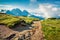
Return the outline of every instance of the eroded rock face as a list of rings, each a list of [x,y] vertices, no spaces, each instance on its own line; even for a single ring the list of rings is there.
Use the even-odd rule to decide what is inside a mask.
[[[36,21],[31,25],[35,27],[30,30],[25,30],[17,34],[12,40],[43,40],[43,36],[41,28],[42,28],[40,21]]]
[[[14,32],[16,33],[12,34],[4,39],[9,40],[43,40],[43,36],[41,28],[42,28],[41,23],[40,21],[34,21],[32,25],[33,26],[35,26],[33,28],[26,30],[20,31],[22,32],[17,32],[13,31],[13,29],[11,33]],[[11,38],[11,39],[8,38],[12,37]]]
[[[13,34],[19,33],[10,29],[5,25],[0,25],[0,39],[2,40],[6,40],[6,38],[7,38]]]

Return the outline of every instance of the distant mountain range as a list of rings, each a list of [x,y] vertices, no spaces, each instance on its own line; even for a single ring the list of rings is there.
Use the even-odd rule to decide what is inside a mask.
[[[17,9],[8,10],[7,9],[5,13],[8,14],[16,16],[27,16],[36,18],[43,19],[45,19],[41,16],[37,16],[32,13],[33,14],[30,13],[26,10],[21,11],[20,9],[16,8]],[[4,12],[4,10],[1,11]]]
[[[21,11],[21,10],[17,8],[15,9],[10,10],[12,11],[7,10],[6,13],[7,14],[11,14],[15,16],[28,16],[29,12],[25,10]]]
[[[40,18],[38,19],[43,20],[45,18],[41,16],[30,15],[32,16],[29,17]]]

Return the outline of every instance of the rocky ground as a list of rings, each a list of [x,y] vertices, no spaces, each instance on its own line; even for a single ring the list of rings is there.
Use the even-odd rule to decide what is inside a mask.
[[[43,40],[43,33],[41,29],[42,28],[41,23],[40,21],[34,21],[32,25],[33,26],[26,25],[28,26],[23,26],[19,25],[19,27],[17,24],[18,27],[11,29],[7,27],[4,25],[0,25],[0,39],[3,40]]]

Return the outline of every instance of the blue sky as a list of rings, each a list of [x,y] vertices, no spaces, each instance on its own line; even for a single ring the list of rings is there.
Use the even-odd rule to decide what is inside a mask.
[[[30,0],[0,0],[0,4],[4,4],[13,5],[28,5],[30,2]]]
[[[42,15],[46,17],[50,17],[54,15],[54,17],[58,16],[59,15],[60,17],[60,11],[59,13],[60,9],[60,0],[0,0],[0,9],[8,9],[9,10],[14,8],[18,8],[22,10],[26,10],[32,13],[34,13],[38,16],[41,16]],[[49,15],[48,16],[48,14],[49,14]]]
[[[27,8],[38,8],[39,3],[40,4],[47,3],[53,4],[60,5],[60,0],[0,0],[0,4],[3,5],[10,5],[17,6],[21,6]],[[31,4],[31,5],[30,6],[30,4]]]

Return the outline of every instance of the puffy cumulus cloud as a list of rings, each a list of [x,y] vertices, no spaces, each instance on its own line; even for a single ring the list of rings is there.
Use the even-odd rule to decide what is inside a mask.
[[[59,9],[55,7],[51,9],[53,10],[51,11],[57,11]]]
[[[47,4],[43,5],[39,5],[39,8],[42,13],[43,13],[46,18],[54,17],[58,18],[60,16],[58,16],[60,13],[60,8],[56,7],[56,5],[49,4],[45,5]]]
[[[30,11],[35,13],[35,15],[42,16],[46,18],[55,17],[57,18],[60,17],[60,8],[57,7],[57,5],[51,4],[39,4],[39,7],[37,9],[31,10]]]

